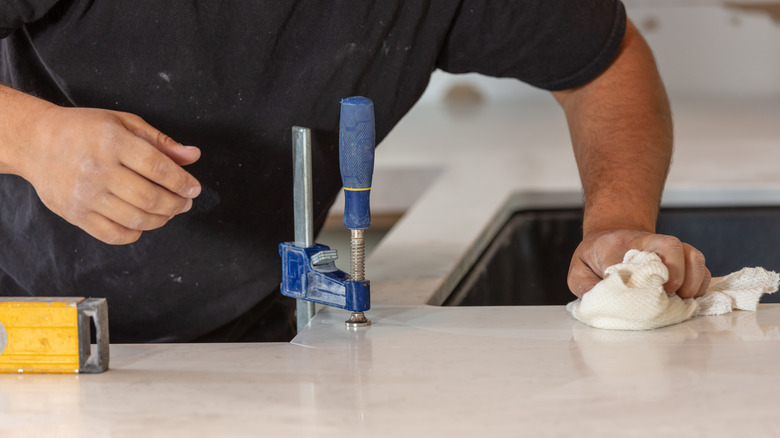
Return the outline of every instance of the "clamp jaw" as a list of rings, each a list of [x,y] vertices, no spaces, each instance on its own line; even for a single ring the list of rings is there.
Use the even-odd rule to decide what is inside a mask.
[[[282,294],[286,296],[356,312],[362,312],[370,309],[370,281],[352,281],[350,276],[336,267],[335,262],[337,258],[336,250],[332,250],[328,246],[319,244],[306,248],[297,247],[293,242],[285,242],[279,244],[279,252],[282,259],[282,279],[281,288]]]

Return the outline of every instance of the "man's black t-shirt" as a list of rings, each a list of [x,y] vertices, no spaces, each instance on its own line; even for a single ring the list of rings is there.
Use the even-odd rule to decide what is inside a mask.
[[[28,183],[16,176],[0,175],[0,295],[74,295],[107,297],[111,306],[111,341],[187,341],[210,332],[240,317],[278,286],[281,277],[277,243],[292,240],[291,126],[312,128],[315,216],[319,226],[341,185],[337,160],[339,98],[361,94],[374,100],[378,143],[417,101],[435,69],[515,78],[550,91],[584,85],[609,65],[621,43],[626,23],[624,7],[618,0],[458,1],[217,1],[6,0],[0,7],[0,82],[64,106],[96,107],[135,113],[177,141],[201,147],[203,157],[188,169],[204,187],[190,212],[175,217],[163,228],[145,233],[137,243],[116,247],[101,243],[47,210]]]

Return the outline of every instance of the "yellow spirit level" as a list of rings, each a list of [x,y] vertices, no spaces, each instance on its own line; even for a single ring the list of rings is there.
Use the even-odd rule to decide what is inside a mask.
[[[107,370],[109,361],[108,318],[107,301],[103,298],[61,297],[0,297],[0,373],[99,373]],[[90,321],[94,324],[97,346],[95,354],[92,354]]]

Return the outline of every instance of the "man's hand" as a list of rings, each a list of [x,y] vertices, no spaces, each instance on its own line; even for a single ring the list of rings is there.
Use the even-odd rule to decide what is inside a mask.
[[[96,109],[47,106],[45,110],[29,115],[27,127],[33,129],[17,163],[16,172],[31,183],[46,206],[69,222],[81,228],[96,238],[110,244],[125,244],[135,242],[143,231],[159,228],[175,215],[188,211],[201,188],[197,180],[180,166],[195,163],[200,156],[198,148],[182,146],[132,114]]]
[[[604,271],[608,267],[622,262],[624,254],[631,249],[635,249],[657,253],[669,270],[669,279],[664,286],[667,293],[676,293],[682,298],[698,297],[705,293],[712,277],[705,265],[705,259],[700,251],[672,236],[654,234],[647,232],[627,230],[610,230],[592,234],[586,237],[574,253],[568,275],[568,286],[573,293],[580,297],[597,283],[604,278]]]

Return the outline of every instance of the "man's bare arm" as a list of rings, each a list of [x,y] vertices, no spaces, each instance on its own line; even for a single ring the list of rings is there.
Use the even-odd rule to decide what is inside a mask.
[[[700,296],[711,281],[703,256],[699,251],[674,237],[654,234],[659,205],[672,154],[672,123],[669,103],[650,49],[630,20],[621,49],[611,66],[597,78],[581,88],[553,93],[566,113],[585,195],[585,211],[583,227],[583,240],[573,257],[569,275],[569,288],[580,297],[601,279],[606,268],[620,262],[627,249],[638,249],[657,252],[670,270],[670,279],[665,286],[667,291],[685,297]]]
[[[65,108],[0,85],[0,173],[18,175],[30,182],[45,205],[55,213],[104,242],[114,244],[130,243],[138,239],[143,231],[160,227],[175,215],[191,209],[192,201],[200,192],[200,184],[180,166],[194,163],[200,156],[199,149],[180,145],[132,114],[89,108]]]

